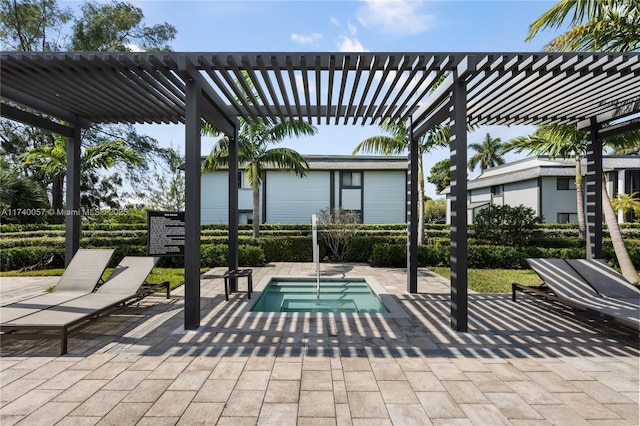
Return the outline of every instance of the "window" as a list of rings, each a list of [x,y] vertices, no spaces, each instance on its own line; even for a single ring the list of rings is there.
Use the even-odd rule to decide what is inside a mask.
[[[575,190],[575,182],[572,178],[566,177],[558,177],[557,180],[557,190]]]
[[[358,188],[362,186],[361,172],[343,172],[341,177],[342,181],[342,186],[345,187]]]
[[[557,213],[557,222],[558,224],[571,223],[577,223],[577,213]]]
[[[626,171],[625,184],[625,193],[630,194],[640,191],[640,171],[634,171],[628,170]]]
[[[491,187],[491,194],[495,196],[498,196],[503,194],[504,189],[504,185],[495,185]]]
[[[238,171],[238,189],[250,189],[250,186],[248,182],[247,177],[246,171]]]
[[[239,210],[238,213],[238,223],[241,225],[248,224],[252,224],[253,222],[253,214],[252,210]]]

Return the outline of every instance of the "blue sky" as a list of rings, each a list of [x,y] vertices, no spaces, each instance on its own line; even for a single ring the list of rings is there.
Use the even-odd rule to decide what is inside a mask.
[[[168,22],[177,28],[177,36],[171,45],[174,51],[250,51],[329,52],[333,51],[486,52],[538,52],[553,36],[553,32],[543,32],[532,42],[524,42],[530,23],[554,5],[555,1],[422,1],[415,0],[375,1],[174,1],[145,0],[131,2],[143,10],[146,24]],[[280,145],[291,147],[304,154],[348,155],[362,139],[381,133],[376,126],[318,126],[319,133],[315,137],[285,141]],[[182,126],[155,125],[151,126],[139,126],[141,130],[159,140],[162,145],[172,145],[184,152],[184,130]],[[490,126],[478,128],[469,134],[469,143],[481,142],[487,132],[505,141],[514,137],[531,133],[535,128],[530,126]],[[426,155],[424,165],[427,176],[431,166],[448,155],[448,150],[440,149]],[[204,139],[203,154],[207,154],[213,145],[214,139]],[[435,198],[435,188],[427,183],[426,194]],[[509,161],[520,157],[507,155]]]

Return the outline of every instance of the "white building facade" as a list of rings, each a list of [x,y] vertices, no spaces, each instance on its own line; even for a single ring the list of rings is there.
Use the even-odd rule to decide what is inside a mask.
[[[260,189],[260,223],[273,223],[290,224],[310,222],[311,216],[326,208],[351,210],[358,213],[363,223],[370,224],[405,223],[407,214],[407,158],[387,156],[304,156],[310,166],[306,176],[302,178],[288,172],[274,168],[267,168]],[[201,177],[201,224],[228,224],[228,172],[222,169],[214,172],[203,173]],[[239,224],[251,223],[253,210],[253,192],[243,169],[239,174],[238,184]]]
[[[532,208],[537,215],[542,216],[544,223],[577,223],[577,210],[575,180],[575,160],[558,159],[552,160],[545,156],[537,156],[488,169],[475,179],[468,182],[467,203],[467,223],[473,223],[473,218],[477,212],[492,205],[506,205],[515,206],[522,205]],[[640,156],[631,155],[627,156],[603,156],[603,170],[607,179],[607,190],[611,198],[621,194],[632,194],[640,191]],[[633,215],[619,212],[618,222],[630,221],[635,219]],[[447,220],[449,221],[450,204],[447,187],[443,192],[447,197]],[[586,172],[586,164],[583,159],[582,172]]]

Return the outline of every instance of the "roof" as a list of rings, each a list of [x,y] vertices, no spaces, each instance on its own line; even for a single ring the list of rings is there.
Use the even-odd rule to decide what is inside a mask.
[[[309,169],[318,171],[325,170],[348,170],[355,171],[378,170],[390,170],[407,172],[407,156],[378,156],[356,155],[305,155],[304,157],[309,165]],[[266,166],[265,170],[280,170],[275,166]],[[228,170],[225,168],[219,170]]]
[[[541,177],[571,177],[575,176],[575,161],[571,159],[550,159],[546,156],[536,156],[497,166],[489,169],[475,179],[468,181],[467,186],[467,190],[490,187],[496,185],[518,182],[534,179]],[[634,155],[626,156],[603,156],[603,170],[605,171],[634,169],[635,170],[640,170],[640,156]],[[586,172],[586,160],[582,159],[583,172]],[[447,187],[440,194],[449,194],[449,188]]]
[[[407,171],[407,167],[408,161],[406,156],[363,156],[359,155],[343,156],[316,156],[310,155],[305,157],[311,170],[398,170]]]
[[[379,52],[335,53],[235,52],[101,53],[79,52],[2,52],[0,60],[2,113],[12,119],[38,121],[23,111],[23,107],[46,114],[71,126],[87,126],[90,122],[159,123],[185,123],[187,86],[196,84],[200,92],[203,118],[230,134],[238,119],[275,121],[286,118],[318,123],[351,124],[376,124],[387,118],[393,121],[412,120],[415,137],[440,122],[447,121],[454,88],[460,82],[465,90],[467,122],[471,125],[494,124],[527,124],[604,122],[636,112],[640,107],[640,53],[483,53]]]

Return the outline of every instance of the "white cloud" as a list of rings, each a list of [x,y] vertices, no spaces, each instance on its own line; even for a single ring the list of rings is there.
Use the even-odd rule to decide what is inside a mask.
[[[334,17],[330,17],[330,21],[333,25],[338,26],[340,26],[341,25],[339,20]]]
[[[348,29],[348,31],[350,35],[355,35],[357,33],[357,29],[355,25],[354,25],[349,22],[347,23]]]
[[[339,36],[337,46],[339,52],[366,52],[370,50],[365,48],[364,48],[360,41],[354,38],[353,39],[345,36]]]
[[[139,45],[132,43],[128,43],[130,44],[125,44],[125,47],[131,52],[142,52],[144,51]]]
[[[364,5],[357,9],[357,17],[360,23],[366,28],[386,33],[404,36],[419,34],[429,29],[435,18],[435,15],[426,14],[421,11],[422,6],[425,2],[416,0],[363,0]]]
[[[309,44],[314,42],[322,38],[322,34],[316,33],[312,33],[308,35],[303,35],[295,33],[291,33],[291,39],[295,42],[302,44]]]

